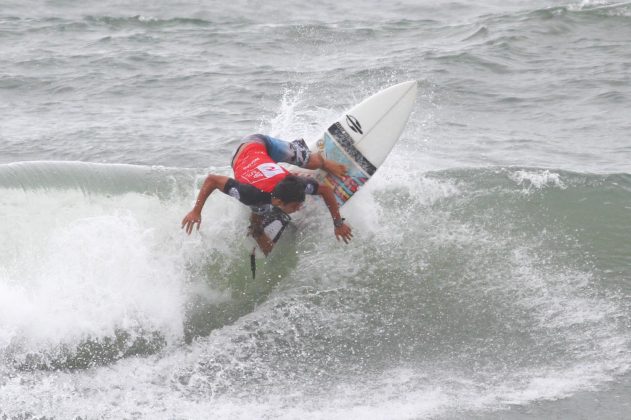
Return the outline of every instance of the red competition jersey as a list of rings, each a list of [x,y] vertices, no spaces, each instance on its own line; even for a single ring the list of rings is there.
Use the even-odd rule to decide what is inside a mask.
[[[265,192],[271,192],[277,184],[290,173],[272,160],[268,154],[264,144],[255,143],[251,143],[243,147],[237,160],[234,162],[233,169],[236,180],[243,183],[249,184]]]

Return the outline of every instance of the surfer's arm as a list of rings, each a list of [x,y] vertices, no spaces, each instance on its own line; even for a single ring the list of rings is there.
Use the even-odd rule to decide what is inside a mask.
[[[321,169],[333,175],[341,178],[347,175],[347,170],[346,166],[340,163],[330,160],[326,159],[319,153],[311,153],[307,162],[304,166],[307,169],[314,170]]]
[[[343,219],[340,214],[338,205],[333,190],[328,186],[321,183],[318,187],[318,194],[321,195],[333,219],[335,228],[335,235],[338,240],[342,239],[346,244],[352,239],[352,230],[347,224],[343,222]]]
[[[203,184],[200,190],[193,208],[184,218],[182,221],[182,228],[184,228],[187,234],[191,233],[196,223],[197,225],[197,229],[198,231],[201,223],[201,215],[202,209],[207,199],[216,188],[223,192],[226,183],[229,179],[228,177],[219,175],[209,174]]]

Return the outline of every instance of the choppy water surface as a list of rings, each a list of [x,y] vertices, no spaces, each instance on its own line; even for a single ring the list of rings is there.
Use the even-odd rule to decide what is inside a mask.
[[[5,2],[0,10],[0,413],[9,418],[445,418],[623,418],[631,404],[631,140],[631,4],[588,1],[483,2],[479,4],[419,2],[376,3],[210,2],[60,2]],[[207,171],[230,174],[228,161],[241,136],[258,131],[288,138],[313,139],[344,110],[378,90],[404,80],[418,80],[420,97],[400,142],[372,180],[342,211],[356,232],[349,247],[336,242],[322,203],[307,206],[253,282],[250,277],[244,232],[248,211],[229,197],[213,195],[206,204],[201,232],[188,238],[178,227]]]

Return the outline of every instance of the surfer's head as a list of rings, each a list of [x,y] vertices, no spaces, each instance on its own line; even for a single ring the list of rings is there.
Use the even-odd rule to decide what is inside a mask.
[[[272,196],[272,204],[289,214],[299,210],[305,200],[305,185],[300,179],[291,175],[289,175],[276,185],[271,194]]]

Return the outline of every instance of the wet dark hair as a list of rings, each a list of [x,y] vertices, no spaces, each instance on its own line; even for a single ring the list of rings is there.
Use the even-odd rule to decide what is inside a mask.
[[[305,185],[297,176],[289,175],[276,185],[271,194],[273,198],[279,199],[285,203],[298,202],[305,202]]]

